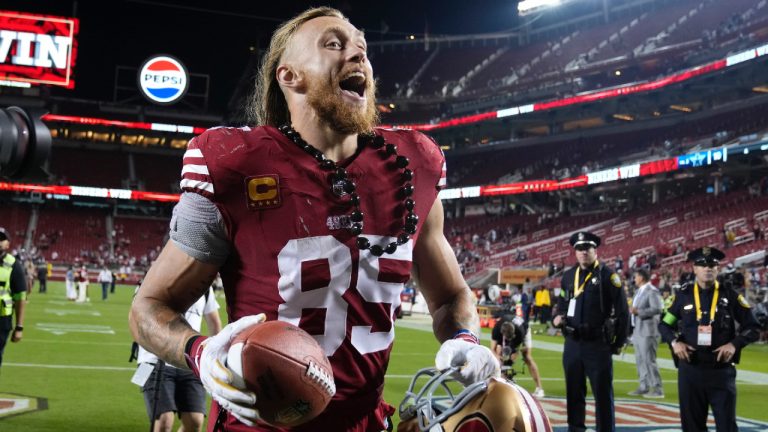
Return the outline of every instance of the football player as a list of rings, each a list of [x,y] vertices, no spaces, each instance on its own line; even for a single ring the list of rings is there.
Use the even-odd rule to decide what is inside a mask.
[[[433,318],[434,335],[442,342],[435,365],[442,370],[456,365],[455,376],[467,385],[499,375],[499,363],[489,349],[478,344],[479,321],[471,294],[443,232],[443,209],[436,193],[445,184],[444,157],[435,142],[418,132],[376,128],[375,84],[364,37],[339,11],[327,7],[307,10],[278,28],[264,57],[253,105],[255,127],[211,129],[191,141],[185,154],[181,181],[182,195],[171,222],[171,239],[146,276],[129,316],[135,340],[171,364],[197,372],[214,401],[211,415],[229,431],[279,430],[260,421],[253,393],[235,386],[225,361],[230,342],[241,330],[270,318],[297,324],[315,337],[332,363],[337,392],[324,414],[293,430],[365,431],[386,429],[394,408],[382,401],[382,388],[394,336],[393,320],[403,286],[413,272]],[[204,338],[186,324],[180,314],[207,289],[218,271],[224,283],[230,323],[216,337]]]

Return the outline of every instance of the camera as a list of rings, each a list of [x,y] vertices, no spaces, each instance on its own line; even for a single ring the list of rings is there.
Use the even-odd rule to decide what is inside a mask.
[[[501,354],[501,371],[504,377],[511,381],[514,381],[514,377],[517,373],[514,368],[514,361],[513,357],[514,351],[511,346],[503,346]]]
[[[0,177],[14,180],[25,179],[45,179],[49,176],[42,168],[51,151],[52,138],[49,130],[39,118],[45,113],[27,110],[14,106],[0,109]]]
[[[508,346],[504,346],[502,349],[502,353],[501,357],[503,362],[506,362],[511,361],[512,356],[513,352],[512,348]]]

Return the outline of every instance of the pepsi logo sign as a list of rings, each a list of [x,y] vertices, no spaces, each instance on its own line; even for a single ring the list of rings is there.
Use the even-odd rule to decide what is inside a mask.
[[[179,100],[186,93],[189,82],[189,76],[186,69],[181,62],[170,56],[162,55],[152,57],[143,63],[139,71],[138,79],[140,88],[145,97],[154,102],[160,104],[171,104]]]

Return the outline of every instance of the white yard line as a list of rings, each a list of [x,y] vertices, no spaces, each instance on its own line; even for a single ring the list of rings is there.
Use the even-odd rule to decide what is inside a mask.
[[[19,363],[3,363],[3,367],[25,367],[32,368],[55,369],[93,370],[114,371],[135,371],[137,367],[122,367],[104,366],[82,365],[67,365],[45,364]]]
[[[124,346],[129,347],[132,342],[102,342],[80,341],[65,340],[49,339],[31,339],[26,337],[23,339],[25,342],[44,343],[63,344],[84,345],[97,345],[102,346],[106,345],[117,346]]]

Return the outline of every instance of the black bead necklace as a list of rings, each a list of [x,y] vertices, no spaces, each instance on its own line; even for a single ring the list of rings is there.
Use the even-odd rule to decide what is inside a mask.
[[[364,214],[360,208],[361,200],[356,190],[356,184],[348,176],[345,168],[339,166],[333,161],[326,158],[322,152],[308,143],[289,125],[282,125],[277,129],[289,139],[318,162],[322,170],[328,172],[328,180],[331,192],[339,198],[348,197],[353,209],[349,216],[352,225],[348,228],[352,235],[357,237],[356,244],[360,250],[370,249],[370,253],[378,257],[385,253],[392,254],[397,250],[398,246],[408,242],[411,235],[415,234],[419,217],[414,213],[415,203],[411,197],[414,192],[414,187],[411,182],[414,173],[408,168],[409,158],[397,154],[397,146],[386,142],[382,136],[371,133],[358,135],[358,145],[363,146],[368,144],[377,149],[385,160],[395,157],[393,161],[388,164],[391,168],[402,170],[401,175],[402,186],[398,191],[406,211],[402,232],[397,236],[397,240],[386,245],[372,245],[369,239],[361,235],[364,222]]]

